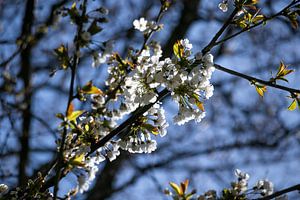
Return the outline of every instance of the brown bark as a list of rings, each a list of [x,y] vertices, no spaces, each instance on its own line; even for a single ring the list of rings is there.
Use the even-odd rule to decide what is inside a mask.
[[[34,10],[35,0],[28,0],[26,4],[25,12],[23,20],[22,32],[20,38],[22,40],[23,40],[22,44],[24,47],[20,54],[21,62],[21,69],[19,75],[23,82],[24,86],[24,99],[23,104],[24,102],[25,107],[22,111],[22,134],[20,138],[21,149],[20,153],[19,162],[19,185],[21,186],[25,184],[27,179],[26,170],[26,166],[28,161],[29,147],[30,130],[31,122],[31,101],[32,97],[31,86],[31,50],[32,50],[30,42],[28,41],[28,37],[30,36],[33,23],[34,19]]]

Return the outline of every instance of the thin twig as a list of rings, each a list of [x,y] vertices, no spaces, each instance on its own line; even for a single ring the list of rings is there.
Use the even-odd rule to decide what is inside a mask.
[[[251,82],[255,82],[268,86],[282,90],[292,93],[300,93],[300,90],[283,86],[281,85],[276,84],[270,81],[267,81],[250,76],[233,70],[223,67],[217,64],[214,64],[215,68],[219,70],[230,74],[247,80]]]
[[[70,108],[72,100],[73,100],[75,78],[76,74],[76,69],[79,62],[80,57],[79,57],[78,53],[80,50],[80,45],[78,41],[76,44],[75,51],[73,57],[73,63],[71,67],[70,65],[71,73],[71,78],[70,83],[68,100],[67,107],[65,112],[65,116],[67,116],[69,108]],[[65,126],[64,128],[61,143],[58,154],[57,164],[56,171],[56,178],[54,188],[54,200],[56,200],[57,197],[58,187],[61,175],[61,170],[64,166],[63,161],[63,155],[65,142],[67,134],[67,129]],[[83,28],[83,23],[81,20],[78,26],[77,33],[75,37],[79,38]],[[86,6],[87,0],[84,0],[82,5],[83,7],[81,17],[82,19],[84,15],[85,17],[86,10]]]
[[[225,30],[230,24],[232,20],[238,12],[240,10],[237,8],[236,7],[228,18],[223,25],[215,35],[206,47],[203,48],[202,53],[203,55],[210,51],[213,46],[215,46],[215,44],[216,42],[223,33]]]

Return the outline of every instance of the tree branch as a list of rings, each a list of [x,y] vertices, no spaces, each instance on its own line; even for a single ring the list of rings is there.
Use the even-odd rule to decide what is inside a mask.
[[[71,67],[70,65],[71,73],[71,78],[70,83],[68,100],[67,107],[65,112],[65,116],[67,116],[69,108],[73,99],[74,93],[74,86],[76,73],[76,69],[78,65],[80,57],[79,55],[80,49],[80,43],[76,41],[75,51],[73,55],[73,63]],[[67,129],[68,128],[64,127],[60,148],[59,149],[57,162],[56,169],[56,178],[54,188],[54,200],[58,199],[57,198],[57,194],[59,187],[58,187],[61,175],[61,169],[62,169],[64,165],[63,161],[64,159],[63,155],[65,142],[67,134]],[[75,37],[80,38],[81,33],[83,28],[83,21],[84,20],[80,20],[80,22],[77,28],[77,33]],[[84,0],[82,4],[82,10],[81,19],[85,16],[86,12],[86,8],[87,0]]]
[[[244,74],[238,72],[221,66],[217,64],[214,64],[215,68],[219,70],[230,74],[247,80],[251,82],[257,82],[262,84],[268,86],[292,93],[300,93],[300,90],[283,86],[281,85],[276,84],[270,81],[267,81],[260,79]]]
[[[276,192],[271,195],[261,198],[255,199],[256,200],[270,200],[285,194],[295,191],[300,191],[300,184],[298,184],[290,187]]]
[[[31,100],[32,96],[31,85],[31,56],[32,46],[28,44],[23,50],[21,53],[21,69],[19,74],[24,84],[24,104],[27,106],[23,109],[22,114],[22,134],[20,138],[21,149],[19,157],[19,185],[21,186],[25,185],[27,177],[26,172],[26,167],[28,159],[29,147],[29,142],[31,122]],[[26,39],[31,33],[32,26],[34,22],[34,13],[35,0],[28,0],[26,4],[25,14],[23,20],[22,30],[20,38]]]
[[[243,33],[261,25],[262,25],[268,21],[269,21],[279,16],[280,16],[287,10],[299,2],[299,0],[293,0],[293,1],[277,13],[269,17],[268,17],[261,21],[253,25],[243,29],[223,39],[214,43],[212,46],[213,47],[225,42]]]
[[[202,53],[204,55],[211,50],[212,47],[214,47],[216,42],[223,33],[228,26],[229,26],[232,20],[238,12],[240,10],[237,8],[235,8],[229,17],[225,22],[223,25],[215,35],[206,47],[203,48]]]

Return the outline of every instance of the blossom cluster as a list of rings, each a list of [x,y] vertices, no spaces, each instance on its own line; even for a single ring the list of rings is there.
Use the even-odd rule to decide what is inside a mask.
[[[239,193],[244,193],[248,191],[248,182],[250,178],[250,175],[247,173],[240,171],[242,170],[236,169],[235,172],[235,176],[236,176],[238,180],[231,185],[233,185],[233,189]],[[253,191],[258,193],[262,196],[267,196],[273,194],[274,190],[274,188],[273,183],[269,181],[266,179],[262,180],[260,180],[256,182],[256,183],[252,189]]]
[[[166,129],[168,126],[164,113],[164,109],[157,103],[145,113],[143,115],[137,122],[138,126],[134,123],[131,128],[132,130],[132,134],[125,138],[119,140],[119,144],[121,149],[128,151],[131,153],[150,153],[156,149],[156,141],[151,138],[151,134],[158,135],[164,137],[167,133]]]
[[[133,23],[134,28],[142,32],[146,35],[152,32],[153,31],[157,31],[160,27],[161,29],[162,25],[158,25],[155,21],[149,21],[145,20],[142,16],[142,18],[134,20]]]
[[[274,193],[274,188],[273,183],[266,179],[258,180],[252,188],[248,188],[248,182],[250,178],[250,175],[236,168],[235,173],[237,180],[231,183],[231,188],[227,188],[223,189],[219,195],[216,190],[210,190],[200,195],[194,199],[203,200],[238,199],[243,200],[250,199],[255,199],[266,198]],[[189,199],[194,198],[196,194],[196,189],[189,193],[187,191],[188,183],[188,179],[180,184],[180,186],[170,181],[170,185],[174,191],[171,191],[168,189],[165,190],[165,194],[170,196],[174,199],[187,199],[184,197],[189,197]],[[285,195],[282,195],[275,198],[277,200],[286,200],[289,198]],[[182,185],[185,186],[186,187],[182,187]]]
[[[163,53],[161,47],[158,42],[152,41],[144,46],[141,50],[132,51],[125,60],[117,53],[112,53],[112,42],[106,42],[106,48],[103,52],[94,55],[94,59],[93,68],[102,63],[108,64],[108,77],[105,82],[107,88],[104,93],[90,83],[81,90],[83,95],[90,94],[83,98],[91,101],[91,111],[83,114],[75,118],[70,117],[64,120],[64,126],[70,130],[67,134],[63,153],[64,159],[73,173],[77,176],[78,185],[74,190],[82,193],[88,189],[98,170],[98,165],[106,160],[111,161],[115,160],[120,153],[120,150],[127,151],[131,153],[150,153],[156,150],[157,144],[155,137],[159,136],[164,137],[167,132],[168,122],[166,121],[165,112],[159,100],[159,92],[165,89],[169,90],[172,98],[178,105],[179,109],[177,115],[173,118],[175,123],[181,125],[191,120],[200,121],[205,115],[203,103],[213,95],[213,87],[210,81],[214,69],[213,58],[211,54],[202,55],[199,53],[192,57],[192,45],[188,39],[179,40],[174,46],[174,56],[171,58],[163,58]],[[140,116],[124,130],[121,137],[117,136],[98,149],[95,154],[90,155],[91,148],[91,143],[96,143],[106,136],[117,127],[119,120],[123,120],[127,115],[132,113],[141,107],[150,105],[150,109]],[[159,30],[162,26],[153,21],[148,21],[143,18],[133,21],[133,27],[143,33],[145,38],[153,32]]]
[[[162,52],[160,44],[153,41],[143,49],[134,53],[127,59],[123,59],[116,53],[112,54],[110,45],[108,50],[98,55],[98,61],[95,61],[94,65],[104,62],[108,63],[108,77],[106,81],[107,91],[103,94],[94,94],[90,95],[91,99],[92,112],[79,118],[76,122],[76,129],[72,133],[68,135],[67,146],[64,156],[67,160],[76,160],[75,164],[75,168],[83,168],[85,172],[77,173],[78,181],[78,186],[77,190],[81,192],[87,191],[91,182],[95,177],[95,174],[98,170],[97,164],[106,160],[113,161],[120,153],[120,149],[133,153],[152,153],[157,147],[157,141],[152,137],[159,136],[166,136],[168,124],[165,117],[165,112],[158,100],[159,92],[164,88],[168,89],[171,93],[172,99],[178,104],[179,108],[178,114],[174,118],[174,122],[180,125],[191,120],[200,121],[205,115],[202,103],[213,95],[213,87],[210,83],[210,79],[214,70],[213,57],[210,53],[203,56],[199,53],[192,57],[192,45],[187,38],[177,42],[174,46],[174,58],[162,58]],[[115,138],[98,149],[95,156],[86,156],[90,150],[88,141],[92,139],[97,142],[110,133],[118,124],[118,120],[122,119],[128,114],[133,113],[137,108],[151,104],[151,108],[125,130],[127,132],[124,137]],[[133,22],[134,27],[145,34],[158,30],[158,25],[154,22],[150,22],[142,18]]]
[[[0,184],[0,197],[8,191],[8,186],[5,184]]]

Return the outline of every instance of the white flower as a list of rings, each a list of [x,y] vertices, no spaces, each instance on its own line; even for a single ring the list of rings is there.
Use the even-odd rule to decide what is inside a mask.
[[[235,171],[235,175],[238,179],[239,180],[244,180],[248,181],[250,177],[249,174],[246,173],[241,171],[242,170],[236,169]]]
[[[267,196],[273,194],[274,190],[274,188],[273,183],[267,180],[262,180],[258,181],[255,185],[255,189],[256,188],[260,191],[262,196]]]
[[[204,55],[202,59],[205,65],[213,65],[213,60],[214,58],[212,54],[208,53]]]
[[[111,143],[112,147],[112,149],[107,151],[109,152],[106,153],[106,154],[110,162],[111,162],[116,159],[116,157],[120,155],[120,151],[118,150],[119,148],[119,144],[117,143]]]
[[[7,185],[5,184],[0,184],[0,197],[3,193],[4,195],[8,190],[9,189]]]
[[[147,143],[145,151],[146,153],[150,153],[156,150],[157,146],[157,142],[154,140],[148,140]]]
[[[80,175],[77,179],[78,183],[78,188],[80,193],[82,193],[88,190],[89,188],[90,183],[84,175]]]
[[[191,50],[193,46],[189,41],[188,39],[182,39],[184,40],[180,40],[180,42],[185,49],[187,50]]]
[[[147,25],[148,21],[143,18],[138,19],[140,20],[134,20],[133,22],[134,28],[142,32],[145,32],[143,31],[147,30]]]
[[[205,87],[205,95],[206,99],[209,99],[212,95],[213,97],[214,86],[212,85],[207,85],[209,86]]]
[[[218,8],[224,12],[227,12],[228,10],[228,5],[227,1],[222,1],[224,2],[219,3],[218,7],[220,7]]]
[[[104,43],[105,49],[104,51],[97,54],[98,53],[94,53],[93,57],[94,57],[92,65],[94,67],[100,66],[98,65],[108,62],[111,56],[112,56],[113,46],[114,41],[112,40],[110,40]]]
[[[234,189],[241,192],[245,192],[247,190],[248,182],[249,178],[250,178],[249,174],[246,173],[241,171],[242,170],[236,169],[235,171],[235,175],[238,179],[238,180],[237,184]]]
[[[134,20],[133,23],[134,28],[144,33],[144,34],[148,34],[152,31],[157,31],[161,29],[162,27],[162,25],[158,25],[155,21],[148,21],[143,18],[138,19],[140,20]]]

